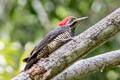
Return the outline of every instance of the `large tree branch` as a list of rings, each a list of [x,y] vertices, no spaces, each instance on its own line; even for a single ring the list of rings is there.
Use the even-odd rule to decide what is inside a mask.
[[[54,52],[49,56],[47,61],[45,60],[41,60],[35,65],[33,67],[26,71],[21,73],[12,80],[20,80],[21,76],[23,79],[21,80],[29,80],[31,78],[35,78],[39,75],[43,77],[40,78],[44,78],[47,77],[49,79],[53,77],[62,71],[75,61],[79,59],[81,57],[87,54],[91,51],[97,47],[101,45],[107,40],[111,37],[115,35],[120,29],[120,8],[119,8],[108,16],[103,19],[99,22],[84,32],[74,38],[75,39],[71,41],[66,44]],[[48,77],[46,76],[49,75]],[[24,78],[22,77],[25,76]]]
[[[56,76],[52,79],[50,80],[75,80],[75,78],[82,77],[80,76],[87,75],[89,73],[94,72],[101,71],[105,68],[111,67],[113,66],[120,65],[120,50],[115,50],[117,51],[113,51],[102,54],[97,56],[86,59],[80,60],[75,63],[64,71],[58,75]]]

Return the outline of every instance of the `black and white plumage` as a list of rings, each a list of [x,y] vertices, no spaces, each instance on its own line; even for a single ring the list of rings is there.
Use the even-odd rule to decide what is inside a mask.
[[[36,46],[35,47],[30,54],[30,55],[29,57],[24,59],[23,61],[27,63],[24,69],[25,70],[29,69],[29,68],[39,60],[42,58],[45,58],[49,56],[49,54],[50,54],[57,49],[70,40],[75,36],[75,29],[77,25],[80,21],[80,20],[75,20],[78,19],[74,17],[70,19],[67,23],[67,25],[59,27],[56,29],[47,34],[41,42]],[[81,17],[81,22],[83,20]],[[85,17],[84,19],[86,19]]]

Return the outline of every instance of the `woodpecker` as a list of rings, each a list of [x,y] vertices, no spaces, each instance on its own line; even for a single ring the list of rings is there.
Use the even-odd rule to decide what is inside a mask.
[[[87,19],[89,17],[76,18],[78,17],[69,16],[67,17],[58,24],[58,28],[57,28],[54,30],[48,33],[41,42],[37,45],[35,47],[30,54],[30,56],[24,59],[24,60],[22,61],[27,63],[24,69],[25,70],[29,69],[29,68],[39,60],[42,58],[47,58],[49,55],[51,53],[60,47],[64,44],[71,40],[72,40],[72,39],[75,35],[75,29],[80,23],[81,22]]]

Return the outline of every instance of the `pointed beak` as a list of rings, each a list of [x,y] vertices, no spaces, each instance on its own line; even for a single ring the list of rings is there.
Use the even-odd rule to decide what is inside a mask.
[[[87,17],[81,17],[83,18],[78,18],[74,21],[77,22],[78,22],[78,23],[83,21],[89,18]]]
[[[73,25],[77,24],[78,25],[83,21],[89,18],[87,17],[83,17],[81,18],[76,18],[70,25],[74,27]],[[75,27],[76,27],[76,26],[75,25]]]

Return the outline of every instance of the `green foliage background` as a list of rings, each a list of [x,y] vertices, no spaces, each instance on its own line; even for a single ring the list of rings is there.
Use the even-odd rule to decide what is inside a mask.
[[[29,55],[30,52],[33,48],[45,35],[48,31],[41,25],[41,21],[38,18],[38,16],[32,5],[32,0],[0,0],[0,80],[9,80],[17,74],[22,70],[25,64],[25,63],[22,62],[22,59]],[[89,18],[87,21],[81,24],[76,31],[77,35],[78,34],[82,32],[88,28],[93,25],[101,19],[116,9],[119,8],[120,4],[120,0],[39,0],[47,14],[51,24],[53,25],[52,28],[56,28],[57,24],[64,18],[71,15],[77,17],[88,16]],[[119,66],[108,69],[106,69],[102,72],[93,73],[82,77],[76,80],[120,80],[120,68]],[[120,34],[118,33],[117,35],[88,55],[87,57],[94,56],[105,52],[114,50],[119,49],[120,45]]]

